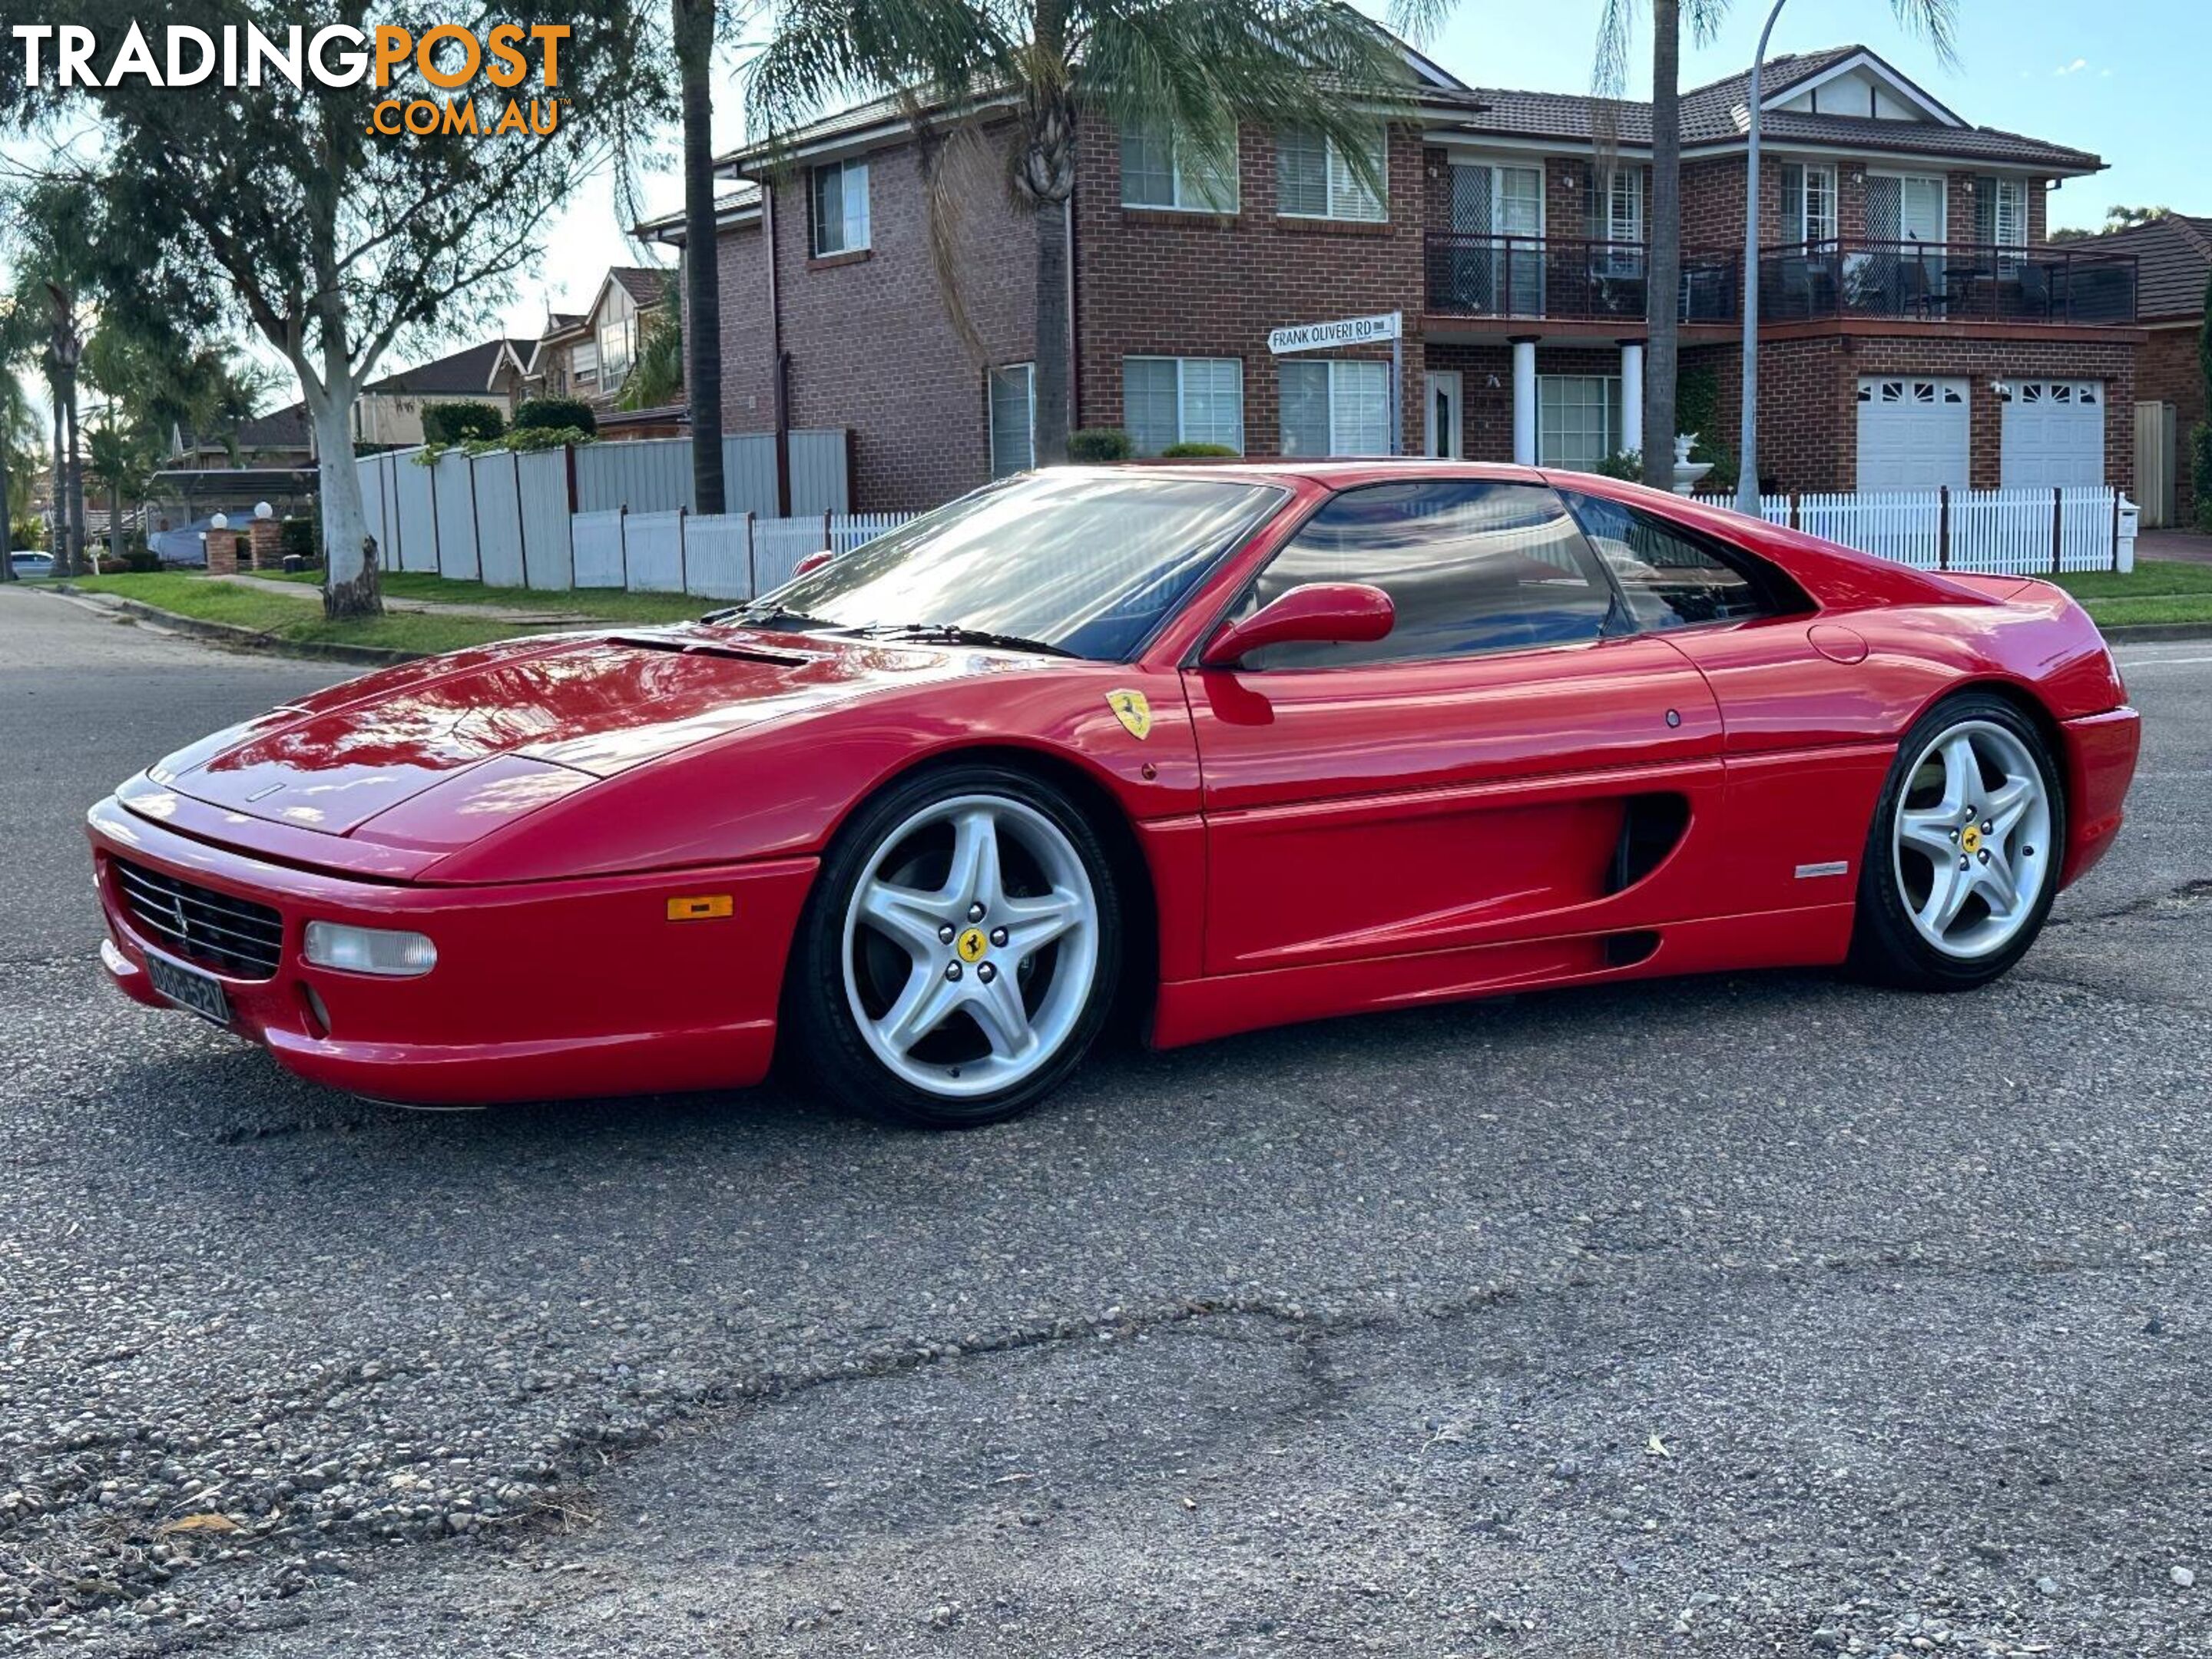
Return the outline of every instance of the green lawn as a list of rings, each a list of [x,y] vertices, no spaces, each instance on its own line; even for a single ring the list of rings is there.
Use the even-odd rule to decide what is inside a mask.
[[[615,589],[547,591],[486,585],[481,582],[447,579],[426,573],[386,571],[381,574],[382,590],[393,597],[456,604],[489,604],[622,622],[659,623],[693,619],[725,603],[683,594],[629,592]],[[270,579],[319,586],[320,571],[286,574],[258,573]]]
[[[284,641],[344,643],[426,653],[451,650],[544,629],[477,618],[399,612],[358,622],[326,622],[316,603],[191,574],[163,572],[76,578],[73,585],[86,591],[114,594],[181,616],[253,629]]]
[[[2172,560],[2142,560],[2126,575],[2108,571],[2065,574],[2051,579],[2080,600],[2100,627],[2151,623],[2212,623],[2212,565]]]

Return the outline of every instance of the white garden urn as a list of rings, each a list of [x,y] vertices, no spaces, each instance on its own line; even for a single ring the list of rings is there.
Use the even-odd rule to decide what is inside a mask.
[[[1697,485],[1711,470],[1711,463],[1695,463],[1690,460],[1690,452],[1696,442],[1698,434],[1679,434],[1675,440],[1675,460],[1673,471],[1673,493],[1686,496],[1692,495]]]

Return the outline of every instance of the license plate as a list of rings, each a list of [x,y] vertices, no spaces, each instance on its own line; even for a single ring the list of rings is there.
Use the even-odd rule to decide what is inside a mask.
[[[222,1026],[230,1026],[231,1015],[226,994],[219,981],[206,974],[150,951],[147,952],[147,965],[153,988],[173,1005]]]

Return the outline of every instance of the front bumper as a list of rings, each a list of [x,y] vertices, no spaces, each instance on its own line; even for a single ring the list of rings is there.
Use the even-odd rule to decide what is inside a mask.
[[[2136,769],[2141,741],[2140,716],[2132,707],[2124,706],[2106,712],[2064,721],[2062,726],[2069,810],[2067,858],[2061,876],[2061,886],[2072,884],[2095,865],[2113,843],[2124,818],[2123,805]]]
[[[171,1006],[152,987],[146,965],[149,944],[123,903],[110,860],[118,858],[273,908],[283,920],[281,959],[271,978],[246,980],[219,971],[237,1033],[267,1048],[285,1068],[319,1084],[410,1104],[460,1104],[744,1086],[762,1080],[769,1065],[787,951],[816,867],[811,858],[570,881],[441,888],[360,881],[268,862],[164,829],[109,799],[91,810],[87,823],[109,934],[101,962],[123,993],[149,1006]],[[418,930],[437,944],[437,966],[417,979],[384,978],[313,967],[301,954],[308,920]],[[670,921],[672,897],[728,894],[729,915]]]

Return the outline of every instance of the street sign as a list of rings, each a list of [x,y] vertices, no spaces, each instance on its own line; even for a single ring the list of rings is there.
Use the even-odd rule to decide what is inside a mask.
[[[1268,336],[1267,344],[1271,354],[1282,355],[1321,349],[1398,339],[1402,336],[1402,313],[1393,313],[1273,329]]]

